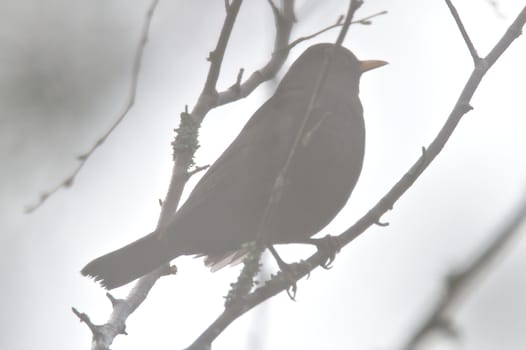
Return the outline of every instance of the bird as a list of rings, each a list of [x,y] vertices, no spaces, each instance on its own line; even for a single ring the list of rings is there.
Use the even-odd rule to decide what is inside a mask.
[[[273,94],[252,116],[236,138],[200,179],[185,202],[165,226],[121,248],[93,260],[81,270],[82,274],[93,278],[107,289],[114,289],[130,282],[183,255],[204,256],[206,265],[219,268],[239,260],[251,242],[258,242],[269,248],[277,244],[302,243],[320,231],[337,215],[347,202],[361,174],[365,150],[365,125],[362,106],[359,97],[359,83],[362,73],[386,65],[386,61],[374,60],[359,61],[348,48],[330,43],[320,43],[308,47],[290,67]]]

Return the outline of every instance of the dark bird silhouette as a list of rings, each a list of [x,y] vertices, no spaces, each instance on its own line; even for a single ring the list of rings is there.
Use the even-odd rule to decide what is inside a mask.
[[[221,266],[240,259],[248,242],[257,241],[269,247],[275,244],[303,242],[318,232],[330,222],[346,203],[359,178],[364,157],[365,131],[362,106],[359,99],[359,82],[362,72],[387,64],[382,61],[360,61],[347,49],[330,44],[317,44],[307,49],[292,65],[277,88],[273,96],[257,110],[237,137],[200,180],[187,200],[164,229],[156,231],[124,247],[95,259],[82,269],[82,274],[92,276],[108,289],[119,287],[148,273],[174,258],[183,255],[206,256],[207,265]],[[325,79],[318,89],[315,102],[309,107],[324,65],[326,69]],[[281,174],[281,186],[275,189],[276,178]]]

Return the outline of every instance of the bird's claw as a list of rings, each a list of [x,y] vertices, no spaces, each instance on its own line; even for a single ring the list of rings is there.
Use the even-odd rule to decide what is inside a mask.
[[[342,248],[342,244],[339,238],[340,237],[328,235],[324,237],[313,241],[313,244],[315,244],[319,252],[323,255],[324,259],[320,264],[321,267],[327,270],[332,268],[332,265],[336,257],[336,255],[340,250]]]
[[[296,282],[292,282],[290,286],[286,289],[287,294],[292,301],[296,301],[295,297],[296,297],[297,290],[297,286]]]

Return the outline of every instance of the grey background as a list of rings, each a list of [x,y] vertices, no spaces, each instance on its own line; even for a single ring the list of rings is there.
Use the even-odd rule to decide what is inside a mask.
[[[85,151],[111,124],[128,94],[132,61],[148,1],[0,1],[0,265],[0,349],[77,349],[90,347],[91,334],[70,311],[71,305],[88,313],[95,323],[103,323],[111,310],[103,290],[77,272],[88,260],[140,237],[154,228],[159,210],[157,199],[164,196],[172,164],[170,142],[184,104],[194,105],[209,65],[204,59],[215,44],[224,15],[223,0],[161,1],[154,17],[139,82],[137,102],[123,123],[87,164],[71,189],[59,192],[34,214],[23,215],[24,206],[35,202],[39,194],[65,178],[75,166],[75,156]],[[441,155],[383,220],[390,222],[389,228],[373,227],[339,255],[331,271],[315,271],[310,279],[300,281],[296,303],[282,294],[237,321],[217,341],[213,349],[397,349],[441,291],[446,274],[469,259],[507,218],[526,190],[524,81],[526,42],[523,36],[514,43],[483,81],[472,102],[475,110],[466,115]],[[337,233],[358,219],[400,178],[441,127],[472,68],[471,58],[443,1],[382,1],[366,1],[358,15],[363,16],[387,9],[390,13],[374,20],[373,26],[353,26],[345,43],[360,59],[386,59],[390,65],[365,75],[360,89],[367,124],[367,149],[364,170],[350,203],[323,233]],[[128,321],[128,336],[117,337],[113,349],[184,349],[220,312],[229,284],[237,278],[237,267],[210,274],[197,259],[180,258],[178,276],[162,278],[146,301]],[[461,336],[458,340],[436,339],[428,349],[523,349],[526,345],[526,279],[524,275],[526,240],[519,235],[458,311],[455,320]],[[273,20],[266,1],[245,1],[225,57],[219,87],[231,86],[240,67],[250,73],[266,61],[272,48]],[[244,100],[210,112],[202,128],[197,164],[210,164],[239,132],[241,126],[272,91],[274,85],[268,82]],[[517,0],[500,1],[499,13],[484,0],[456,3],[479,52],[485,55],[525,3]],[[298,1],[298,20],[293,37],[309,34],[334,22],[346,9],[347,1]],[[336,39],[335,30],[293,50],[287,66],[311,43]],[[289,247],[280,250],[291,261],[311,253],[309,249]],[[113,294],[125,297],[129,286]]]

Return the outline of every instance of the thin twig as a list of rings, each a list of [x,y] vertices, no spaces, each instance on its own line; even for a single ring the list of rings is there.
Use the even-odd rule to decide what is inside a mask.
[[[355,12],[362,6],[363,2],[362,0],[351,0],[349,4],[349,8],[342,28],[336,41],[336,46],[340,46],[342,45],[348,30],[353,18]]]
[[[72,312],[79,318],[80,322],[82,322],[86,324],[91,331],[94,337],[98,337],[99,335],[99,326],[93,324],[91,320],[88,315],[77,310],[76,308],[72,307]]]
[[[342,24],[344,17],[342,14],[337,20],[335,24],[326,27],[312,34],[301,37],[293,41],[285,48],[283,49],[289,50],[291,49],[300,43],[304,41],[309,40],[330,30],[334,28],[340,27],[344,24]]]
[[[60,183],[50,190],[40,195],[39,199],[36,203],[25,208],[25,213],[31,213],[44,204],[50,197],[63,188],[68,188],[72,186],[76,177],[95,151],[101,146],[127,115],[135,103],[139,76],[141,68],[144,51],[147,42],[152,19],[159,0],[152,0],[145,17],[139,42],[136,50],[132,68],[130,90],[126,101],[121,112],[117,116],[117,118],[111,126],[95,143],[88,151],[77,157],[79,163],[72,173]]]
[[[283,49],[287,47],[289,43],[292,27],[294,23],[294,0],[283,0],[283,9],[281,12],[272,1],[267,0],[273,11],[276,31],[275,35],[273,51],[271,58],[263,67],[252,73],[250,77],[246,80],[236,89],[228,89],[218,94],[217,106],[227,104],[238,100],[247,96],[264,82],[272,79],[283,65],[288,56],[289,50]]]
[[[198,173],[209,168],[211,166],[209,165],[205,165],[203,166],[197,166],[193,169],[189,171],[188,172],[187,174],[189,178]]]
[[[467,82],[457,102],[443,128],[429,147],[408,171],[374,207],[351,227],[337,237],[343,246],[349,243],[356,238],[372,225],[379,221],[381,216],[393,207],[394,203],[401,197],[440,152],[453,132],[461,117],[469,110],[464,102],[470,100],[484,75],[500,56],[518,36],[526,20],[526,7],[525,7],[485,59],[487,63],[475,68]],[[194,344],[209,344],[214,339],[234,321],[242,315],[266,300],[288,289],[292,281],[290,274],[286,279],[279,274],[240,301],[231,305],[204,331]],[[300,264],[302,268],[297,270],[294,278],[296,282],[326,261],[326,255],[319,251]]]
[[[384,15],[388,13],[388,11],[384,10],[365,17],[363,17],[363,18],[351,21],[351,24],[357,24],[368,25],[372,24],[371,18],[372,19],[379,16]]]
[[[515,236],[521,232],[519,229],[526,218],[526,192],[521,204],[518,207],[513,215],[501,229],[497,230],[490,242],[469,262],[446,278],[445,291],[430,309],[420,325],[410,337],[406,344],[401,348],[405,350],[412,350],[417,348],[428,335],[435,331],[440,330],[456,333],[450,319],[452,311],[458,304],[460,300],[474,285],[477,279],[482,273],[487,271],[489,266],[494,263],[497,255],[501,254],[504,249]]]
[[[475,65],[481,59],[477,52],[474,46],[456,9],[450,0],[445,0],[446,3],[459,29],[471,55]]]
[[[309,40],[334,28],[341,27],[343,26],[343,21],[344,17],[343,15],[338,18],[336,23],[325,28],[312,34],[305,36],[299,38],[291,42],[285,49],[290,50],[299,44],[304,41]],[[352,21],[351,24],[355,24],[370,25],[371,23],[371,19],[388,13],[387,11],[381,11],[376,13],[357,20]]]
[[[228,11],[215,48],[209,55],[210,65],[205,83],[196,105],[188,116],[188,120],[191,120],[197,136],[197,130],[205,116],[210,110],[218,105],[218,94],[216,86],[227,44],[240,8],[243,0],[234,0],[230,3]],[[186,147],[177,144],[178,139],[176,139],[174,145],[174,150],[175,164],[173,169],[169,187],[163,206],[158,223],[158,228],[164,227],[170,221],[177,209],[182,192],[187,179],[187,170],[193,162],[193,157],[197,148],[193,148],[186,152],[179,151]]]

